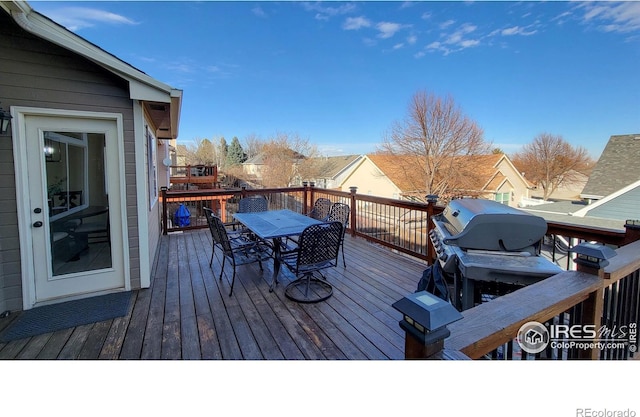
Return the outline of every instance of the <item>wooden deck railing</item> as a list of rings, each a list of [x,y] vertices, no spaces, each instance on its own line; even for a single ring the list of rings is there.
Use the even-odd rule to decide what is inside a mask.
[[[579,271],[567,271],[470,309],[463,312],[463,319],[449,325],[450,335],[445,342],[445,349],[461,352],[473,360],[485,357],[511,359],[519,358],[524,359],[630,359],[639,346],[634,336],[639,317],[640,281],[640,240],[619,248],[616,256],[609,260],[610,264],[599,270],[590,270],[583,268]],[[580,336],[580,325],[593,325],[598,333],[597,339],[606,339],[610,342],[622,341],[624,346],[599,348],[584,348],[576,343],[576,338],[563,336],[565,342],[557,343],[555,349],[550,342],[546,350],[534,355],[521,351],[514,342],[522,325],[534,321],[548,326],[562,324],[573,326],[575,335]],[[590,339],[585,338],[584,345],[590,345]]]
[[[288,208],[301,213],[307,213],[317,198],[324,197],[336,202],[348,203],[352,209],[348,231],[354,235],[424,260],[430,265],[435,253],[428,237],[431,216],[441,213],[444,208],[432,202],[427,204],[358,194],[355,186],[348,192],[317,188],[307,185],[301,187],[262,189],[219,189],[184,191],[162,191],[163,229],[164,233],[173,231],[207,227],[202,212],[202,206],[214,209],[224,220],[229,219],[236,212],[238,199],[252,195],[264,195],[269,201],[270,209]],[[590,241],[610,245],[617,247],[640,239],[640,226],[634,223],[624,231],[591,228],[547,221],[549,238],[554,240],[552,258],[557,258],[555,241],[561,237],[576,244],[585,241]],[[191,213],[190,225],[185,227],[176,227],[173,215],[180,204],[185,204]],[[570,269],[570,265],[566,265],[565,269]]]
[[[173,165],[169,167],[170,173],[170,183],[175,185],[182,186],[187,190],[195,186],[199,189],[200,187],[205,188],[219,188],[217,166],[199,165],[191,165],[179,166]]]
[[[450,325],[451,335],[446,341],[444,358],[467,356],[471,358],[540,359],[599,358],[603,359],[628,358],[632,352],[628,349],[606,349],[550,348],[541,353],[533,355],[522,352],[514,342],[521,325],[532,320],[551,326],[555,324],[580,325],[606,325],[608,329],[635,326],[639,318],[640,280],[640,225],[635,221],[628,223],[624,231],[597,229],[552,222],[548,222],[548,234],[555,240],[561,235],[576,244],[586,241],[601,243],[617,248],[618,254],[603,271],[567,271],[465,311],[463,319]],[[164,233],[181,230],[207,227],[202,207],[212,208],[225,221],[230,221],[237,210],[238,200],[246,196],[263,195],[268,199],[270,209],[286,208],[306,214],[317,198],[322,197],[351,205],[349,233],[424,260],[429,265],[436,256],[428,237],[431,217],[444,209],[433,202],[426,204],[357,194],[355,186],[348,192],[316,188],[307,184],[301,187],[269,189],[221,189],[190,191],[162,191],[162,220]],[[173,216],[181,203],[190,210],[189,226],[177,227]]]

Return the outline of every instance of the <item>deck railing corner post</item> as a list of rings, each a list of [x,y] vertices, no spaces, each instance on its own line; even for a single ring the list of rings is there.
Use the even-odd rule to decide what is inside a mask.
[[[445,326],[436,330],[426,333],[420,333],[412,326],[403,320],[400,320],[400,326],[405,332],[405,360],[426,359],[426,360],[437,359],[441,359],[441,354],[444,349],[444,341],[450,334],[449,329]]]
[[[604,280],[604,269],[609,263],[608,259],[617,255],[614,250],[604,245],[583,242],[570,250],[577,255],[574,259],[577,271],[597,276]],[[583,302],[582,321],[581,325],[591,325],[596,327],[596,331],[600,331],[602,325],[602,321],[604,308],[604,286],[601,286],[596,290],[588,295],[590,296]],[[578,353],[581,359],[590,359],[597,360],[600,356],[600,350],[594,342],[591,348],[582,350]]]
[[[357,226],[356,222],[357,216],[357,208],[356,201],[357,186],[349,186],[350,198],[350,203],[351,211],[350,215],[351,221],[349,222],[350,232],[351,236],[355,237],[356,235]]]
[[[161,186],[162,209],[162,231],[163,235],[167,235],[168,233],[168,223],[167,225],[168,217],[168,211],[166,194],[167,192],[167,187],[163,186],[162,188]]]
[[[425,196],[427,203],[427,228],[430,230],[432,227],[432,219],[435,213],[434,209],[436,204],[438,200],[438,195],[430,194]],[[436,252],[431,241],[431,239],[427,239],[427,261],[428,265],[432,265],[436,256]]]

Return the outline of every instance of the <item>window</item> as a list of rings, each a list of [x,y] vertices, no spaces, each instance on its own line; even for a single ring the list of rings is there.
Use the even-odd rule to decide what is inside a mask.
[[[512,193],[508,192],[504,192],[506,193],[496,193],[495,200],[496,201],[502,204],[508,205],[509,204],[510,194]]]
[[[47,131],[43,132],[44,140],[44,149],[46,168],[47,194],[50,220],[61,218],[87,207],[90,200],[89,188],[90,184],[89,167],[94,165],[88,164],[88,158],[97,153],[102,157],[104,144],[104,135],[74,132],[62,132]]]
[[[156,160],[157,146],[155,136],[151,132],[148,126],[146,126],[147,151],[148,161],[148,175],[149,197],[149,209],[151,210],[155,204],[158,198],[157,164]]]

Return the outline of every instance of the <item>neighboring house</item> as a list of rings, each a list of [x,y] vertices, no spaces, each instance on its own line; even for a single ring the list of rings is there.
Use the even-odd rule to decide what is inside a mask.
[[[414,160],[401,157],[382,154],[370,154],[361,159],[342,184],[341,189],[346,191],[352,186],[358,187],[358,193],[405,200],[424,201],[426,196],[424,180],[420,173],[423,170],[411,168]],[[502,154],[485,155],[458,157],[461,169],[473,170],[473,177],[460,188],[456,190],[456,197],[467,196],[494,200],[511,206],[516,207],[523,198],[528,198],[531,185],[516,169],[506,155]]]
[[[258,186],[262,186],[264,182],[264,176],[269,168],[267,165],[266,159],[270,158],[266,153],[260,153],[255,156],[246,160],[242,165],[243,173],[246,180],[253,185]],[[293,150],[289,150],[287,155],[284,151],[277,155],[272,153],[273,162],[276,166],[284,168],[286,162],[290,160],[291,172],[295,173],[301,162],[307,158],[303,155]],[[302,179],[294,175],[294,181],[302,182]],[[288,174],[283,176],[283,179],[289,176]],[[286,184],[290,186],[294,184]]]
[[[170,156],[172,139],[177,139],[182,97],[182,92],[156,80],[38,13],[23,1],[2,1],[0,7],[0,106],[12,114],[11,126],[8,132],[0,135],[0,186],[3,197],[0,208],[0,311],[25,309],[98,294],[148,287],[161,229],[158,190],[167,174],[164,162]]]
[[[362,155],[348,155],[344,156],[337,156],[314,158],[318,173],[314,178],[309,178],[305,180],[314,182],[316,187],[328,189],[339,189],[344,181],[348,176],[351,171],[364,156]]]
[[[581,201],[563,201],[527,207],[526,210],[543,217],[547,220],[574,225],[624,231],[626,220],[636,221],[640,219],[640,149],[640,133],[630,135],[615,135],[611,137],[580,194]]]
[[[640,180],[640,134],[630,134],[628,135],[617,135],[611,136],[580,195],[582,199],[589,201],[599,200],[608,196],[639,180]]]
[[[544,193],[542,189],[534,188],[531,192],[531,197],[540,201],[535,202],[538,204],[557,201],[577,201],[581,200],[581,192],[586,184],[589,177],[587,175],[577,172],[572,172],[571,177],[576,179],[568,183],[562,185],[552,192],[546,201],[542,200]]]
[[[339,188],[343,179],[347,176],[350,171],[363,156],[355,155],[349,155],[345,156],[322,157],[306,159],[308,165],[313,167],[312,169],[319,173],[313,178],[304,178],[300,177],[296,179],[301,185],[302,181],[314,182],[316,187],[331,189]],[[243,172],[247,180],[254,183],[262,183],[265,166],[265,155],[261,153],[249,159],[243,163]],[[302,157],[298,155],[296,159],[292,160],[292,169],[296,169],[296,166]]]
[[[582,217],[589,216],[608,219],[627,220],[640,220],[640,180],[638,180],[619,190],[618,190],[599,200],[586,206],[572,215]]]

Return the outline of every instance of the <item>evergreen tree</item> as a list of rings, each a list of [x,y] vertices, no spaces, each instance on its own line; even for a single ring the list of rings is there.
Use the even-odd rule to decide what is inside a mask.
[[[243,149],[238,138],[234,136],[228,149],[226,157],[227,166],[231,166],[238,165],[244,162],[246,159]]]
[[[217,153],[219,158],[218,165],[219,168],[223,168],[226,164],[228,149],[228,145],[224,137],[221,137],[220,140]]]

